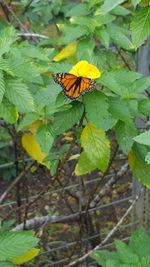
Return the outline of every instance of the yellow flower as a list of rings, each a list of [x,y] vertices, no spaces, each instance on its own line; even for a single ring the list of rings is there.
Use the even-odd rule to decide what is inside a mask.
[[[65,58],[67,58],[73,55],[74,53],[75,55],[77,44],[77,42],[73,42],[69,44],[62,49],[53,59],[56,63],[57,62]]]
[[[87,63],[89,62],[87,61],[80,61],[75,65],[74,65],[72,69],[68,72],[77,76],[88,77],[94,79],[99,78],[101,76],[101,72],[99,70],[95,65]]]

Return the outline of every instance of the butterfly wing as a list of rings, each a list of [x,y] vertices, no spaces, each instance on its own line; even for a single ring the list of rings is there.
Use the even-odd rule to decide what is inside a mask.
[[[90,90],[94,89],[95,85],[95,81],[89,78],[83,77],[78,77],[72,74],[66,73],[58,73],[54,75],[53,74],[53,78],[56,83],[60,84],[63,89],[64,92],[67,97],[73,100],[77,99],[79,97],[86,92]]]

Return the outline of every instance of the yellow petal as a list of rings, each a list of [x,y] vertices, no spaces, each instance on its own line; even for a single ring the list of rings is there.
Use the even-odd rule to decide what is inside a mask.
[[[76,42],[73,42],[69,44],[62,49],[53,59],[53,60],[57,62],[63,59],[73,55],[74,53],[75,55],[77,44]]]
[[[80,61],[68,72],[77,76],[88,77],[94,79],[99,78],[101,75],[101,73],[95,65],[87,63],[89,62],[87,61]]]
[[[42,152],[40,147],[38,143],[37,143],[34,135],[30,133],[27,133],[23,134],[23,135],[21,139],[22,145],[26,151],[33,159],[37,160],[40,164],[45,165],[48,169],[50,166],[50,162],[43,162],[43,159],[48,156],[48,154],[44,152]]]
[[[31,249],[21,256],[10,260],[12,262],[15,264],[22,264],[29,261],[39,254],[40,250],[41,249],[33,248]]]

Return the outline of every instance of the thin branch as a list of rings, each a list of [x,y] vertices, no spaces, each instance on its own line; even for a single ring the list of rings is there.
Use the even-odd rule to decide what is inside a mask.
[[[132,209],[137,201],[140,197],[144,190],[142,187],[139,193],[138,193],[132,203],[121,218],[120,219],[113,229],[111,230],[102,242],[93,249],[89,251],[89,252],[85,254],[81,257],[67,265],[63,266],[66,267],[68,267],[73,266],[78,263],[83,261],[84,260],[92,253],[97,250],[101,248],[103,244],[105,244],[108,240],[115,232],[122,223],[124,219],[125,219]]]
[[[125,163],[120,169],[117,173],[117,174],[112,176],[112,178],[108,180],[108,181],[100,191],[91,202],[89,206],[91,208],[95,207],[97,204],[101,199],[101,198],[105,196],[108,191],[110,191],[111,186],[120,178],[127,172],[128,168],[128,163]]]
[[[20,173],[11,184],[6,190],[0,197],[0,204],[1,204],[8,194],[17,183],[23,178],[26,173],[31,167],[33,165],[35,161],[33,161],[35,160],[31,161],[31,163],[27,166],[25,170]]]
[[[35,33],[25,32],[27,33],[17,33],[17,36],[29,37],[33,37],[47,39],[50,37],[43,35]]]

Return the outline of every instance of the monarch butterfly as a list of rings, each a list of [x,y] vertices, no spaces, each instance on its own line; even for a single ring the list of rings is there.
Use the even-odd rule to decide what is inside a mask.
[[[54,75],[53,74],[53,78],[56,83],[60,84],[63,89],[63,91],[67,97],[73,100],[77,99],[78,98],[86,92],[91,90],[94,89],[95,85],[95,81],[92,79],[85,77],[79,76],[79,77],[69,73],[58,73]]]

